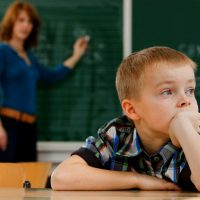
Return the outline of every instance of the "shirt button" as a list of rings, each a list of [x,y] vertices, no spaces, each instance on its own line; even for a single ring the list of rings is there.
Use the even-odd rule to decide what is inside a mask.
[[[155,156],[154,159],[155,162],[159,161],[161,159],[157,156]]]

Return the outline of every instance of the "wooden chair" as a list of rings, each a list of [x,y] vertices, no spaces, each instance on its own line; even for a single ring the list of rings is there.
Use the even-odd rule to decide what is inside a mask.
[[[6,188],[10,187],[11,188],[22,188],[25,180],[25,175],[23,167],[17,163],[0,163],[0,187],[2,188]]]
[[[28,180],[30,182],[31,186],[31,188],[45,188],[47,182],[48,176],[49,176],[52,164],[49,162],[21,162],[18,164],[20,164],[24,171],[25,176],[25,180]]]

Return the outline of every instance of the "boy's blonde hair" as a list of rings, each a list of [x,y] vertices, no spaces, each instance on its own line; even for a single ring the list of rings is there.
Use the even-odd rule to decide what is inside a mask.
[[[133,98],[138,100],[140,96],[140,91],[143,84],[144,76],[147,70],[154,70],[156,74],[156,68],[162,67],[164,64],[170,67],[176,67],[189,65],[195,72],[197,64],[188,57],[182,53],[178,51],[168,47],[151,47],[140,51],[133,53],[123,60],[119,67],[117,71],[116,78],[116,87],[120,101],[124,99],[129,99]]]

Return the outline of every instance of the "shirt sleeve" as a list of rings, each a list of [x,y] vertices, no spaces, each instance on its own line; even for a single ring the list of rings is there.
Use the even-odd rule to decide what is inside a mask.
[[[89,165],[96,168],[103,168],[103,167],[99,159],[95,156],[94,152],[89,149],[81,147],[81,148],[71,154],[72,155],[77,155],[83,158],[87,163]]]
[[[117,141],[113,139],[113,126],[108,128],[100,128],[98,132],[98,136],[97,139],[92,136],[88,137],[84,146],[78,150],[72,153],[72,155],[78,155],[84,159],[89,165],[94,167],[101,168],[109,169],[110,167],[110,163],[115,153],[113,147],[114,149],[114,145],[113,141]]]

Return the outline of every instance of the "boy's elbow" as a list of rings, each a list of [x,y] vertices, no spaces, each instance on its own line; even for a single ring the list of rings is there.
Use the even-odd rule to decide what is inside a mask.
[[[54,190],[62,190],[63,185],[62,181],[63,182],[61,174],[54,172],[53,172],[51,176],[51,188]]]
[[[51,188],[54,190],[66,190],[70,189],[67,187],[70,186],[71,183],[69,182],[71,179],[66,172],[64,173],[61,171],[56,171],[56,170],[52,173],[51,178]]]
[[[79,176],[76,174],[79,172],[82,165],[83,162],[84,164],[84,161],[77,156],[73,156],[68,159],[64,161],[59,165],[55,168],[51,176],[51,188],[54,190],[72,190],[76,189],[77,185],[78,180],[77,182]],[[77,164],[74,164],[75,163]],[[81,165],[78,165],[79,164]]]
[[[191,179],[194,185],[199,192],[200,192],[200,178],[195,178],[191,176]]]
[[[200,181],[196,182],[194,184],[197,190],[200,192]]]

